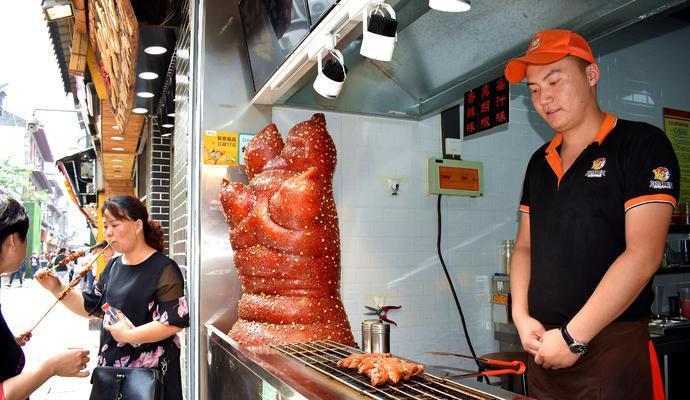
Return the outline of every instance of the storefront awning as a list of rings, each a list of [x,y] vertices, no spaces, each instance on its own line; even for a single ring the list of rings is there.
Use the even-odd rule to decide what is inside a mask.
[[[97,194],[95,185],[96,163],[96,152],[92,149],[88,149],[60,159],[56,162],[58,168],[65,178],[65,186],[70,198],[78,207],[92,226],[96,226],[96,218],[95,211],[97,207]]]

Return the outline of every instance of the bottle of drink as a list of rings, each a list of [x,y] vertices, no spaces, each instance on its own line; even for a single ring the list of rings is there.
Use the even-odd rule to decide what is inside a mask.
[[[109,305],[108,303],[104,303],[101,308],[104,312],[110,318],[109,325],[114,325],[118,323],[121,319],[118,313],[118,309]],[[135,328],[133,324],[127,317],[122,314],[124,322],[131,328]],[[138,347],[140,344],[129,343],[134,347]]]

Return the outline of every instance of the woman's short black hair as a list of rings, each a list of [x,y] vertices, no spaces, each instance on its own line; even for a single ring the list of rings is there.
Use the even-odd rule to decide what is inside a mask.
[[[25,242],[29,227],[29,218],[23,205],[13,198],[5,195],[0,194],[0,245],[4,242],[7,237],[15,233],[18,233],[21,240]]]

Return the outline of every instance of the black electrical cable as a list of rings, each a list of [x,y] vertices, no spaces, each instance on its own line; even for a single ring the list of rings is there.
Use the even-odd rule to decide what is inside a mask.
[[[437,254],[444,271],[452,294],[461,319],[463,331],[470,351],[473,357],[478,358],[473,347],[466,325],[464,314],[451,278],[443,258],[441,250],[442,223],[441,200],[442,195],[439,193],[437,201]],[[479,376],[477,380],[485,379],[487,384],[490,384],[488,377]],[[478,360],[474,360],[481,372],[483,369]]]

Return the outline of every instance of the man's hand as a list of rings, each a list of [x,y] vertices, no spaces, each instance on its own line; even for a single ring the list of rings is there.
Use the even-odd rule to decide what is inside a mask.
[[[524,350],[536,357],[541,345],[540,340],[545,331],[544,326],[537,320],[528,315],[518,318],[514,318],[514,322],[517,328]]]
[[[535,363],[547,369],[556,369],[567,368],[571,366],[581,357],[571,352],[564,339],[559,329],[552,329],[543,334],[540,347],[535,357]]]

